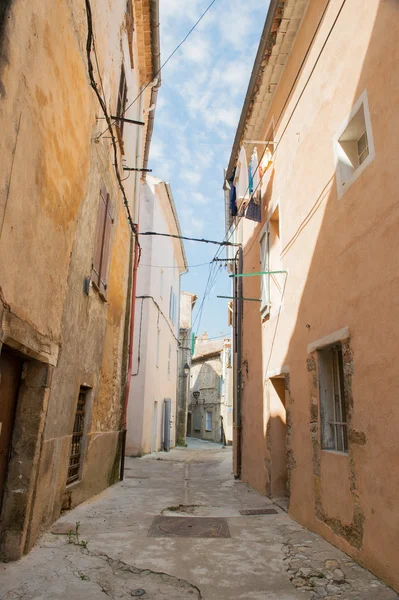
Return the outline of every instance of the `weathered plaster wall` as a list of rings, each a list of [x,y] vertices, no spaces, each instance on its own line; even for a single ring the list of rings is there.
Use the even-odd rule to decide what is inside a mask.
[[[131,456],[141,455],[161,449],[162,437],[163,403],[166,398],[171,398],[171,446],[175,445],[176,433],[177,358],[178,350],[179,318],[180,273],[183,261],[180,244],[176,244],[173,239],[159,236],[141,236],[142,251],[137,280],[137,294],[133,373],[129,400],[128,417],[127,454]],[[140,226],[141,230],[177,233],[176,225],[171,218],[171,208],[164,189],[164,183],[149,176],[144,186],[140,210]],[[176,313],[174,322],[170,319],[169,312],[171,287],[176,297]],[[157,354],[158,329],[159,331],[159,350]],[[168,369],[169,355],[170,346],[170,366]]]
[[[399,81],[396,67],[399,14],[396,3],[373,0],[365,11],[361,0],[347,1],[334,28],[333,24],[342,2],[332,0],[301,74],[295,84],[293,94],[284,108],[284,102],[326,3],[311,2],[264,125],[265,136],[273,119],[277,123],[273,137],[280,141],[265,195],[262,213],[265,221],[279,202],[283,268],[288,270],[282,309],[262,324],[262,364],[257,357],[259,346],[255,347],[260,317],[255,307],[244,305],[244,361],[248,362],[249,370],[243,393],[243,478],[262,491],[268,486],[268,473],[261,463],[267,455],[267,429],[269,418],[266,393],[260,396],[260,390],[270,377],[289,369],[290,412],[289,418],[290,444],[287,462],[290,466],[291,512],[298,520],[338,545],[399,590],[397,572],[398,550],[397,543],[399,486],[393,475],[399,458],[396,433],[397,409],[391,400],[399,384],[395,365],[398,312],[396,271],[398,226],[396,137],[392,130],[399,93]],[[307,349],[308,344],[343,328],[348,326],[350,338],[344,345],[345,382],[349,424],[349,454],[345,455],[322,451],[319,446],[318,383],[317,362]],[[376,155],[374,160],[339,200],[337,194],[333,147],[333,137],[364,90],[367,90]],[[258,228],[252,226],[245,235],[244,271],[259,270]],[[259,284],[248,278],[244,282],[244,297],[257,297]],[[327,35],[333,26],[332,33],[310,80],[306,83]],[[263,426],[256,425],[262,411],[264,416]]]
[[[41,530],[57,518],[63,505],[69,507],[100,491],[117,480],[120,445],[119,438],[121,411],[124,325],[131,236],[113,168],[113,158],[109,140],[104,137],[96,144],[93,139],[105,129],[100,106],[88,80],[86,48],[87,29],[85,3],[74,0],[31,1],[28,11],[23,1],[14,0],[6,14],[0,72],[0,118],[2,124],[0,178],[0,281],[1,313],[0,340],[36,359],[35,363],[53,365],[52,378],[32,387],[29,393],[37,395],[24,413],[22,395],[19,399],[13,449],[17,456],[19,430],[32,436],[23,459],[10,465],[10,477],[3,517],[8,516],[3,526],[18,524],[3,540],[4,554],[9,558],[16,558],[31,547]],[[139,94],[140,78],[131,67],[125,24],[125,0],[119,0],[111,5],[92,2],[95,39],[105,98],[112,111],[116,111],[121,64],[124,63],[130,99]],[[91,275],[95,242],[99,195],[102,182],[106,185],[115,209],[115,218],[112,228],[109,273],[106,302],[91,286],[88,295],[84,293],[84,280]],[[79,388],[83,384],[91,388],[84,445],[84,463],[80,481],[65,489],[74,419]],[[125,157],[128,164],[134,165],[138,147],[137,129],[124,127]],[[134,212],[134,182],[134,177],[125,186]],[[127,112],[128,117],[142,120],[138,103]],[[23,494],[13,487],[17,480],[24,482]],[[142,61],[135,43],[134,55],[138,65]],[[148,22],[149,6],[145,8]]]

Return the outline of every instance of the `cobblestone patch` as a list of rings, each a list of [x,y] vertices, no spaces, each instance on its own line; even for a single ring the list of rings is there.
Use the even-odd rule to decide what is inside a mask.
[[[286,569],[292,583],[298,590],[304,592],[304,598],[332,600],[397,600],[399,596],[370,573],[361,567],[348,556],[332,546],[314,534],[304,530],[296,532],[291,531],[284,547]]]

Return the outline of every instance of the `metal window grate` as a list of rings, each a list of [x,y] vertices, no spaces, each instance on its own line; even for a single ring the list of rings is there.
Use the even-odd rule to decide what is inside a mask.
[[[81,387],[79,393],[72,437],[72,442],[67,481],[67,485],[79,479],[81,463],[82,445],[82,440],[84,432],[85,416],[86,404],[88,389]]]

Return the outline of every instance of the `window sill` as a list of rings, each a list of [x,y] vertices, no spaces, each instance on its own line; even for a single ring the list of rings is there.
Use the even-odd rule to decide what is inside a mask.
[[[348,457],[350,453],[341,451],[336,450],[328,449],[323,448],[322,451],[323,452],[330,454],[344,457]]]

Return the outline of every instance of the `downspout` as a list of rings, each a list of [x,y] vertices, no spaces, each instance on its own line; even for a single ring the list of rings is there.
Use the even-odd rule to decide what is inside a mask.
[[[151,142],[154,126],[155,113],[157,101],[158,91],[161,85],[161,73],[160,50],[160,39],[159,8],[159,0],[151,0],[151,24],[152,38],[151,40],[153,64],[153,83],[151,93],[150,105],[144,155],[143,168],[147,170]]]

